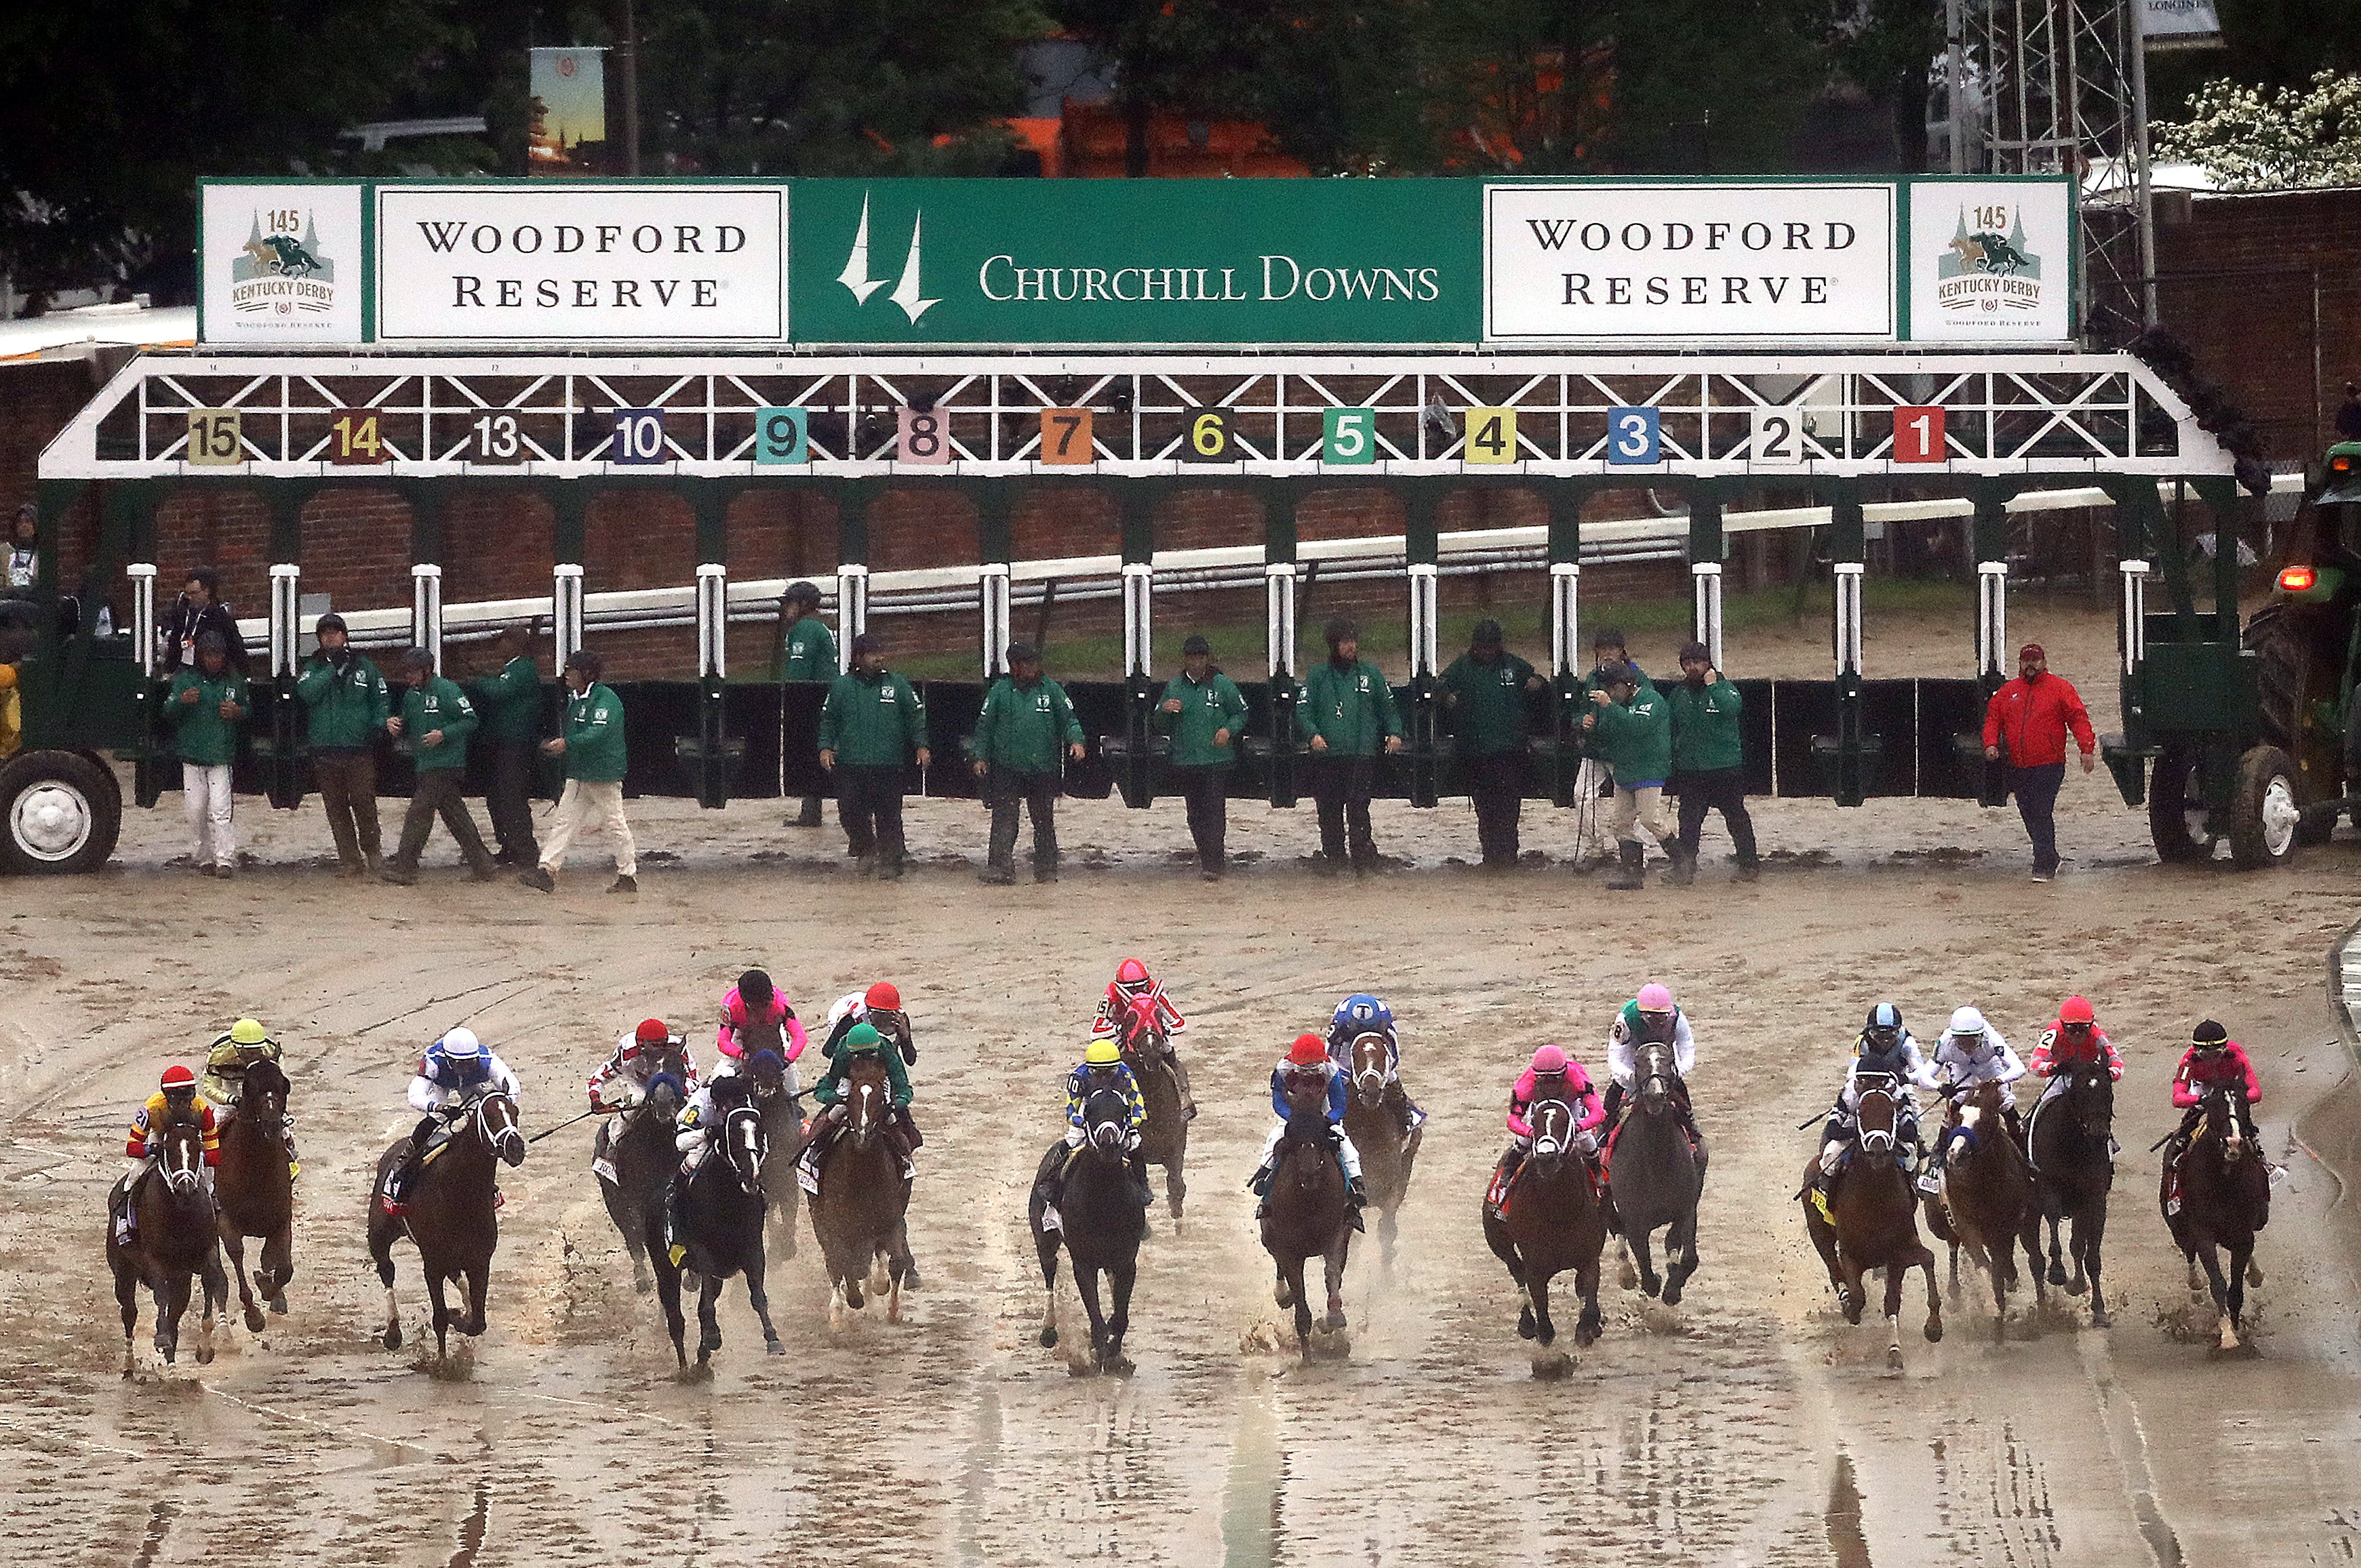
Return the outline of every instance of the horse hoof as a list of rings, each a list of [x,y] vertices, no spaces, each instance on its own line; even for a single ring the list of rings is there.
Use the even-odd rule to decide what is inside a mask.
[[[917,1293],[921,1288],[921,1282],[918,1271],[914,1264],[906,1267],[902,1280],[901,1288],[904,1293]]]
[[[1635,1267],[1627,1260],[1621,1266],[1619,1280],[1620,1288],[1627,1291],[1635,1288],[1639,1282],[1639,1276]]]
[[[1526,1308],[1521,1313],[1518,1328],[1520,1337],[1530,1340],[1537,1337],[1537,1330],[1534,1316],[1530,1308]]]
[[[160,1351],[163,1362],[167,1365],[173,1365],[176,1360],[176,1350],[169,1348],[165,1348]]]
[[[283,1291],[270,1297],[268,1303],[269,1309],[271,1313],[279,1315],[288,1315],[289,1309]]]
[[[1667,1306],[1675,1306],[1680,1303],[1683,1294],[1683,1286],[1676,1282],[1667,1282],[1661,1299]]]
[[[1942,1324],[1938,1321],[1929,1321],[1924,1328],[1924,1336],[1928,1343],[1939,1343],[1943,1337],[1944,1330]]]
[[[1587,1348],[1595,1343],[1603,1334],[1603,1321],[1587,1312],[1578,1321],[1575,1338],[1578,1348]]]
[[[1102,1363],[1102,1371],[1107,1375],[1125,1379],[1130,1378],[1136,1373],[1136,1365],[1128,1358],[1115,1353]]]
[[[765,1348],[766,1354],[774,1355],[785,1355],[785,1350],[784,1343],[778,1339],[774,1337],[767,1339]]]
[[[1333,1332],[1345,1329],[1348,1325],[1346,1315],[1339,1309],[1331,1309],[1325,1316],[1322,1325],[1326,1331]]]
[[[2061,1263],[2053,1262],[2048,1266],[2048,1279],[2050,1285],[2062,1287],[2067,1286],[2069,1277]]]
[[[1660,1295],[1662,1288],[1662,1280],[1657,1277],[1652,1275],[1643,1277],[1641,1283],[1643,1294],[1651,1298],[1655,1298]]]
[[[1293,1294],[1286,1282],[1282,1279],[1274,1290],[1275,1304],[1282,1310],[1291,1308],[1294,1300]]]
[[[2086,1279],[2073,1278],[2061,1282],[2053,1280],[2053,1283],[2060,1283],[2067,1293],[2075,1296],[2080,1296],[2087,1293],[2089,1287]]]
[[[650,1293],[653,1288],[653,1281],[645,1277],[634,1279],[633,1285],[634,1292],[643,1296]]]
[[[721,1340],[719,1333],[711,1336],[700,1339],[699,1353],[700,1361],[708,1359],[721,1347]]]
[[[1905,1364],[1901,1348],[1897,1345],[1890,1347],[1885,1360],[1889,1370],[1898,1373],[1904,1369]]]
[[[262,1311],[258,1307],[249,1306],[244,1309],[244,1321],[249,1333],[259,1334],[264,1331],[266,1321]]]
[[[865,1306],[865,1299],[858,1282],[848,1283],[844,1292],[845,1306],[851,1311],[862,1311]]]
[[[398,1326],[390,1325],[381,1334],[381,1343],[384,1348],[389,1351],[398,1350],[402,1343],[402,1333]]]
[[[1041,1347],[1047,1349],[1055,1347],[1059,1340],[1059,1332],[1054,1326],[1043,1326],[1038,1340]]]
[[[2112,1319],[2103,1305],[2094,1300],[2092,1310],[2092,1323],[2093,1327],[2102,1328],[2112,1327]]]

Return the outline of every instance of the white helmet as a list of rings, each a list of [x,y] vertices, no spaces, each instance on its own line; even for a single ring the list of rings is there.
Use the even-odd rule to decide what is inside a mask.
[[[448,1031],[437,1043],[446,1057],[464,1059],[478,1058],[483,1053],[480,1042],[473,1032],[462,1025]]]
[[[1986,1033],[1988,1025],[1980,1010],[1973,1006],[1961,1006],[1951,1014],[1947,1032],[1951,1036],[1959,1037],[1980,1038]]]

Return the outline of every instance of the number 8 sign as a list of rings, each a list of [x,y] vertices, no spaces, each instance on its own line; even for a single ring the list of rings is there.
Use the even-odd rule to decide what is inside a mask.
[[[937,410],[916,410],[906,405],[897,409],[897,462],[910,466],[946,466],[951,461],[951,447],[945,430],[946,417]]]
[[[1893,459],[1895,463],[1942,464],[1949,460],[1945,426],[1945,408],[1941,406],[1897,406],[1894,409]]]

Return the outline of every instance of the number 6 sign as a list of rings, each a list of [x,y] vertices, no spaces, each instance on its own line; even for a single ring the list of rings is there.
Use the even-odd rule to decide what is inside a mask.
[[[1940,464],[1948,461],[1944,406],[1897,406],[1894,409],[1893,459],[1895,463]]]

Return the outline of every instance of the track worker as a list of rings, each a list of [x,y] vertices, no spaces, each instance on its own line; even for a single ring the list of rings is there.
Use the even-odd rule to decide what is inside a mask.
[[[564,664],[569,693],[560,736],[543,744],[544,751],[564,758],[566,777],[538,864],[520,874],[520,882],[546,893],[554,891],[557,873],[577,832],[589,826],[602,826],[613,850],[617,875],[608,891],[618,894],[636,894],[636,847],[622,805],[622,785],[627,760],[623,707],[613,690],[599,681],[604,661],[589,649],[576,649]]]
[[[1618,844],[1620,869],[1604,884],[1611,891],[1631,891],[1644,886],[1645,848],[1636,834],[1643,827],[1678,864],[1677,838],[1663,818],[1663,785],[1671,770],[1672,740],[1669,718],[1662,696],[1628,663],[1615,663],[1599,672],[1599,685],[1590,694],[1595,709],[1584,718],[1584,729],[1596,737],[1614,777],[1615,790],[1610,827]]]
[[[782,641],[779,668],[782,682],[826,686],[840,674],[840,652],[836,636],[818,614],[822,596],[817,586],[807,579],[790,584],[781,598]],[[787,821],[787,826],[800,828],[822,827],[821,796],[811,795],[802,797],[800,814]]]
[[[2059,865],[2055,836],[2054,807],[2066,773],[2066,740],[2070,730],[2080,750],[2082,772],[2091,773],[2095,765],[2095,740],[2087,709],[2072,684],[2048,672],[2042,645],[2030,641],[2020,649],[2019,676],[2004,684],[1991,698],[1982,729],[1986,760],[2006,762],[2008,789],[2014,794],[2035,855],[2031,880],[2045,883],[2054,879]]]
[[[332,611],[320,617],[314,631],[318,646],[297,682],[296,696],[306,710],[308,745],[314,775],[340,863],[340,875],[350,878],[376,875],[382,864],[381,828],[377,800],[376,746],[390,714],[388,685],[375,663],[350,648],[345,619]]]
[[[1578,767],[1576,785],[1576,869],[1586,871],[1609,854],[1599,817],[1599,798],[1612,799],[1612,773],[1603,757],[1595,747],[1587,749]],[[1653,684],[1639,663],[1629,656],[1625,634],[1619,627],[1603,626],[1593,635],[1593,668],[1582,684],[1586,693],[1602,688],[1601,674],[1611,665],[1620,663],[1629,666],[1642,690],[1653,690]]]
[[[853,668],[835,679],[822,706],[818,736],[820,765],[836,778],[840,819],[861,875],[894,880],[903,875],[906,849],[903,822],[902,770],[906,761],[914,761],[922,771],[930,765],[923,703],[907,678],[887,669],[884,640],[875,632],[862,632],[852,641]]]
[[[1369,817],[1378,752],[1399,753],[1403,744],[1403,726],[1390,689],[1378,665],[1360,659],[1356,623],[1341,617],[1330,620],[1324,630],[1329,657],[1306,678],[1295,715],[1298,738],[1310,745],[1312,780],[1323,847],[1323,869],[1333,873],[1346,865],[1349,830],[1349,860],[1356,872],[1365,873],[1379,864]]]
[[[1502,630],[1497,620],[1486,620],[1475,626],[1468,652],[1452,663],[1444,673],[1444,710],[1476,817],[1483,867],[1498,871],[1515,867],[1520,854],[1520,817],[1528,764],[1527,693],[1545,689],[1531,663],[1504,650]]]
[[[193,840],[192,859],[202,875],[229,878],[236,874],[232,769],[249,702],[247,681],[229,666],[225,643],[218,633],[209,629],[197,636],[193,664],[174,674],[165,706],[165,717],[174,732],[175,751],[181,762],[185,815]]]
[[[991,813],[987,863],[979,879],[989,884],[1006,885],[1015,882],[1013,857],[1020,803],[1029,815],[1033,831],[1032,872],[1036,883],[1058,881],[1059,855],[1055,821],[1056,804],[1062,788],[1061,759],[1080,763],[1085,753],[1083,732],[1064,688],[1044,675],[1037,649],[1020,641],[1007,649],[1008,671],[987,688],[973,734],[974,771],[989,804]]]
[[[533,826],[533,748],[542,706],[542,683],[531,654],[531,632],[521,625],[502,630],[495,644],[500,668],[474,684],[473,694],[482,718],[481,740],[492,748],[492,775],[486,797],[487,810],[499,848],[496,862],[520,870],[538,863],[538,850]]]
[[[1226,871],[1226,788],[1248,707],[1235,684],[1214,664],[1211,645],[1203,635],[1191,634],[1183,643],[1183,672],[1166,685],[1156,716],[1157,725],[1172,738],[1169,762],[1182,795],[1202,881],[1219,881]]]
[[[398,885],[412,885],[417,881],[418,864],[438,811],[478,883],[492,881],[498,874],[462,794],[467,747],[480,721],[472,703],[456,684],[436,674],[434,655],[423,647],[412,647],[402,655],[401,667],[407,685],[400,715],[387,720],[387,730],[396,739],[411,739],[415,772],[413,789],[395,855],[379,872],[380,880]]]
[[[1678,800],[1678,843],[1672,880],[1683,886],[1695,881],[1702,828],[1708,810],[1720,810],[1738,860],[1740,880],[1752,882],[1760,876],[1759,856],[1752,824],[1745,805],[1740,723],[1743,704],[1739,689],[1713,666],[1708,649],[1693,641],[1678,655],[1684,680],[1663,690],[1672,729],[1672,775],[1669,787]]]

